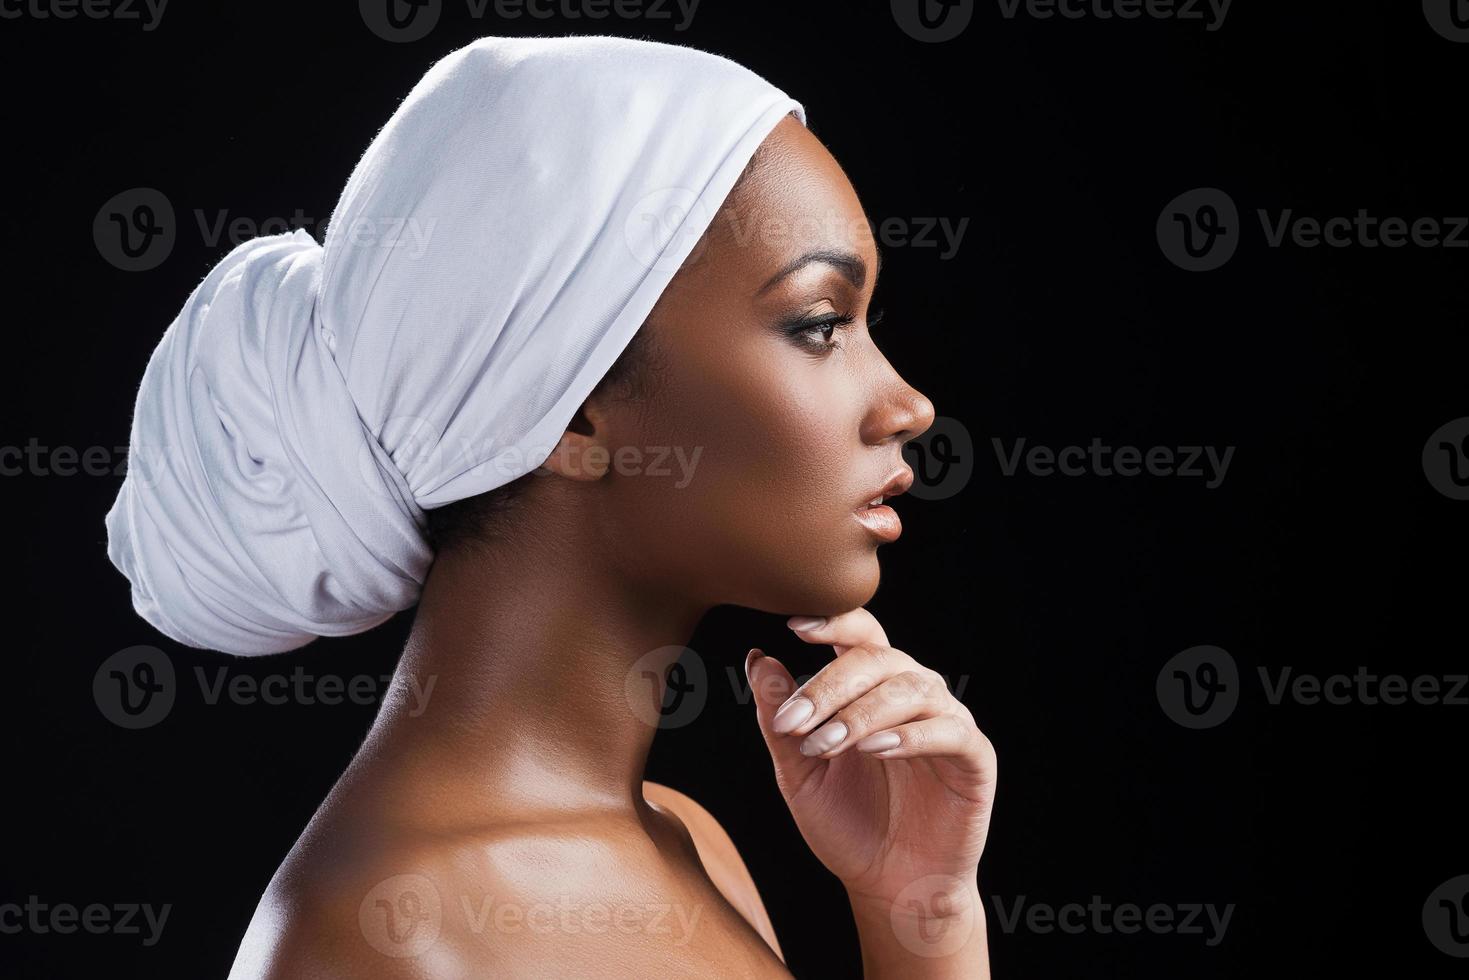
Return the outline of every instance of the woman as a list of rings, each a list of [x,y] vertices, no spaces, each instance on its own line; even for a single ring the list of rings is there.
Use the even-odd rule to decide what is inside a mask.
[[[691,48],[602,37],[479,40],[436,63],[378,135],[349,180],[322,247],[300,232],[241,244],[198,287],[150,360],[135,410],[129,475],[108,520],[110,557],[132,581],[134,608],[176,641],[246,655],[294,650],[316,636],[356,633],[417,602],[417,615],[391,690],[364,744],[273,879],[240,946],[232,976],[788,976],[770,921],[738,852],[713,816],[680,792],[642,779],[663,695],[659,686],[707,609],[727,602],[786,615],[796,635],[839,655],[798,690],[785,666],[753,649],[744,663],[780,789],[809,847],[847,888],[869,977],[988,976],[984,918],[975,881],[996,781],[993,749],[937,674],[896,648],[864,606],[879,582],[877,549],[900,531],[886,502],[912,482],[900,448],[932,424],[933,406],[893,371],[868,332],[879,254],[846,175],[805,125],[804,108],[743,67]]]

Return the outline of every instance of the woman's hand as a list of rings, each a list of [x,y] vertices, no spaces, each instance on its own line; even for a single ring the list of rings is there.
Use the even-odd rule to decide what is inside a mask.
[[[837,656],[798,690],[785,666],[755,649],[747,656],[746,669],[756,701],[758,720],[773,760],[778,785],[807,844],[826,867],[841,880],[854,900],[901,905],[916,897],[927,901],[934,881],[974,882],[987,834],[997,775],[996,753],[967,708],[951,694],[942,676],[889,645],[882,627],[866,609],[858,608],[807,630],[797,617],[789,622],[803,641],[833,645]]]

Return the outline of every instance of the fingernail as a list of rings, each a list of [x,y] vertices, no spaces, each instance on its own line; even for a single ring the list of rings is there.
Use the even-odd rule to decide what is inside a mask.
[[[788,619],[787,624],[789,628],[795,631],[808,631],[820,628],[826,624],[827,620],[825,617],[807,617],[798,616]]]
[[[747,682],[751,682],[751,667],[754,661],[764,654],[757,648],[751,648],[747,654],[744,666]]]
[[[881,751],[897,747],[901,741],[901,737],[894,731],[885,731],[872,734],[856,743],[856,748],[861,751],[868,752]]]
[[[801,754],[808,756],[814,756],[822,754],[834,748],[844,740],[848,733],[847,725],[839,721],[834,721],[822,727],[807,737],[800,747]]]
[[[780,709],[772,719],[772,729],[777,733],[787,733],[799,726],[809,717],[814,709],[814,704],[804,697],[797,697],[789,702]]]

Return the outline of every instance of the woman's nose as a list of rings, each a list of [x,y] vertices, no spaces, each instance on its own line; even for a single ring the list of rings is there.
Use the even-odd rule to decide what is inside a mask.
[[[905,443],[919,436],[931,426],[936,415],[932,402],[888,367],[888,377],[881,396],[864,421],[862,436],[865,443],[876,445],[891,441]]]

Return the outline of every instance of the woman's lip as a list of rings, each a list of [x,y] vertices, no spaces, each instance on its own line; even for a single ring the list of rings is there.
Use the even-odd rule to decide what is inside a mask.
[[[898,539],[902,529],[900,518],[894,509],[885,505],[858,508],[854,513],[858,522],[876,537],[885,542],[890,542]]]

